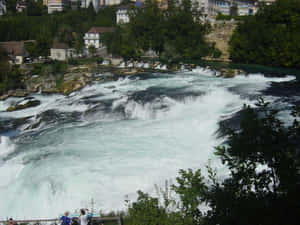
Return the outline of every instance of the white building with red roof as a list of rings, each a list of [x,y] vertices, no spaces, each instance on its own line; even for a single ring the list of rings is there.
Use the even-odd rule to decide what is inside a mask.
[[[110,32],[114,32],[115,28],[111,27],[91,27],[87,33],[85,33],[84,38],[85,47],[88,48],[90,47],[88,46],[93,46],[97,49],[103,47],[103,42],[102,38],[104,33]]]

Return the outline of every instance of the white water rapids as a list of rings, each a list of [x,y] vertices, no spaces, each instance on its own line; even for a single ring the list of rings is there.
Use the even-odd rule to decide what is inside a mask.
[[[205,172],[205,166],[210,158],[214,166],[221,168],[220,161],[213,155],[214,147],[223,141],[215,137],[219,121],[230,116],[241,109],[244,103],[252,104],[259,95],[261,90],[265,89],[271,81],[278,82],[295,78],[290,76],[283,78],[266,78],[261,75],[239,76],[232,79],[215,78],[209,71],[199,69],[192,72],[183,72],[175,74],[153,74],[122,79],[107,83],[95,83],[69,96],[36,94],[32,96],[42,102],[40,106],[13,112],[5,112],[6,108],[15,102],[24,98],[10,98],[0,103],[0,120],[11,118],[11,121],[30,116],[25,123],[18,127],[19,134],[13,138],[1,136],[0,153],[0,219],[11,217],[20,219],[56,217],[66,210],[73,211],[78,208],[89,207],[92,197],[95,202],[95,208],[105,211],[123,209],[125,196],[134,199],[137,190],[152,192],[155,184],[161,185],[166,179],[175,179],[179,169],[200,168]]]

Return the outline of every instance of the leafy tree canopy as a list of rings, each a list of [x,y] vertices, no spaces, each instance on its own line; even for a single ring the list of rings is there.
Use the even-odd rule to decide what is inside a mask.
[[[300,16],[300,1],[296,0],[277,0],[276,2],[270,5],[261,5],[260,9],[256,15],[251,17],[247,17],[244,22],[239,24],[232,37],[230,43],[230,52],[231,58],[234,62],[245,63],[251,63],[281,67],[294,67],[299,68],[300,66]]]
[[[300,124],[297,119],[300,115],[300,110],[295,107],[291,113],[295,120],[290,124],[283,123],[278,117],[278,111],[270,108],[263,100],[259,100],[256,109],[246,106],[243,111],[243,118],[240,123],[240,130],[234,130],[228,129],[228,141],[225,146],[216,147],[216,154],[229,169],[230,175],[224,179],[218,179],[215,171],[208,165],[208,181],[202,177],[200,170],[181,170],[177,179],[177,184],[171,186],[171,190],[175,192],[179,198],[170,198],[168,192],[164,192],[163,203],[159,204],[159,200],[151,197],[144,193],[140,193],[137,201],[129,206],[129,220],[133,217],[137,224],[159,224],[214,225],[218,224],[227,225],[251,225],[255,224],[266,225],[295,225],[299,223],[300,215],[300,197],[299,193],[300,187]],[[171,211],[165,202],[171,202],[176,208]],[[200,210],[204,204],[210,207],[206,212]],[[152,223],[142,223],[145,218]]]

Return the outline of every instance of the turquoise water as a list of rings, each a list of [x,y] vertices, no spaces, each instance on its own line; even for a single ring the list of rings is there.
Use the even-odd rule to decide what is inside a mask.
[[[124,199],[134,199],[138,189],[155,194],[154,184],[163,185],[166,178],[174,181],[179,169],[196,168],[204,168],[209,160],[220,172],[221,176],[226,176],[226,171],[214,154],[214,148],[224,140],[217,138],[218,123],[222,120],[230,117],[242,108],[244,103],[253,104],[262,91],[268,87],[271,81],[278,82],[295,79],[291,76],[280,78],[267,78],[259,74],[253,74],[247,77],[239,76],[233,79],[215,78],[212,71],[198,68],[191,72],[179,72],[175,74],[151,74],[122,79],[107,83],[95,83],[69,96],[36,94],[32,96],[42,102],[40,106],[15,112],[5,112],[6,107],[23,98],[12,98],[0,102],[0,116],[2,120],[9,119],[11,121],[25,117],[31,117],[18,127],[18,133],[16,138],[1,136],[0,153],[0,218],[12,217],[21,219],[26,218],[39,218],[56,217],[67,210],[72,212],[81,208],[90,208],[91,199],[95,200],[95,208],[104,211],[124,209]],[[275,97],[267,97],[271,101],[275,101]]]

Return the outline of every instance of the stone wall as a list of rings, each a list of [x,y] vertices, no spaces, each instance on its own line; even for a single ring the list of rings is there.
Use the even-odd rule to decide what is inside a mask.
[[[218,48],[222,53],[221,57],[218,59],[213,59],[209,57],[204,58],[207,60],[212,60],[229,62],[230,61],[229,56],[229,42],[234,30],[237,26],[236,22],[230,21],[218,21],[216,22],[211,24],[212,26],[212,32],[207,35],[206,36],[206,40],[211,43],[216,43],[216,48]]]

